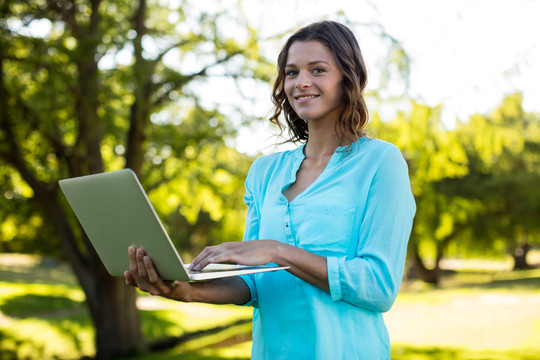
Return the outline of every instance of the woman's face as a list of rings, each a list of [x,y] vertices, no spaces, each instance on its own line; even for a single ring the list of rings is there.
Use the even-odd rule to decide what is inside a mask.
[[[301,119],[308,121],[322,121],[337,122],[342,106],[341,82],[343,77],[336,64],[329,48],[317,41],[296,41],[290,46],[286,63],[284,87],[289,103]]]

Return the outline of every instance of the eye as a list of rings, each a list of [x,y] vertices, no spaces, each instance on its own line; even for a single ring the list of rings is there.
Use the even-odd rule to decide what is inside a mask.
[[[298,72],[295,70],[287,70],[285,73],[286,76],[290,77],[292,76],[296,76]]]
[[[314,68],[313,71],[314,74],[321,74],[326,71],[322,68]]]

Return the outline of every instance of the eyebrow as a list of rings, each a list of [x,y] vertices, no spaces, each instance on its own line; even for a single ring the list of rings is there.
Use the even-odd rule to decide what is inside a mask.
[[[330,63],[324,60],[314,60],[309,62],[308,65],[314,65],[319,63],[323,63],[329,65],[330,65]],[[291,64],[286,64],[285,67],[295,67],[297,66],[293,63],[289,63]]]

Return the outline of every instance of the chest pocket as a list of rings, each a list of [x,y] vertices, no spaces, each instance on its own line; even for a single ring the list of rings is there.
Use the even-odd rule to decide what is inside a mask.
[[[346,254],[351,247],[353,239],[353,229],[356,210],[356,206],[347,206],[323,204],[307,204],[301,213],[301,218],[298,218],[296,235],[300,246],[305,249],[323,255],[342,254]]]

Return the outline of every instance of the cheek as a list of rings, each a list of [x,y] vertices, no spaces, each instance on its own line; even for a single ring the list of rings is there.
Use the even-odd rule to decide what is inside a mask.
[[[292,106],[293,103],[292,98],[293,94],[292,93],[294,89],[294,84],[291,84],[291,82],[287,82],[287,80],[284,84],[284,89],[287,99]]]
[[[345,95],[343,87],[343,85],[340,81],[339,83],[335,84],[334,88],[335,90],[335,96],[334,101],[339,103],[343,103],[345,100]]]
[[[285,80],[283,85],[284,87],[285,92],[289,97],[291,90],[292,92],[293,86],[293,85],[292,81],[288,80]]]

